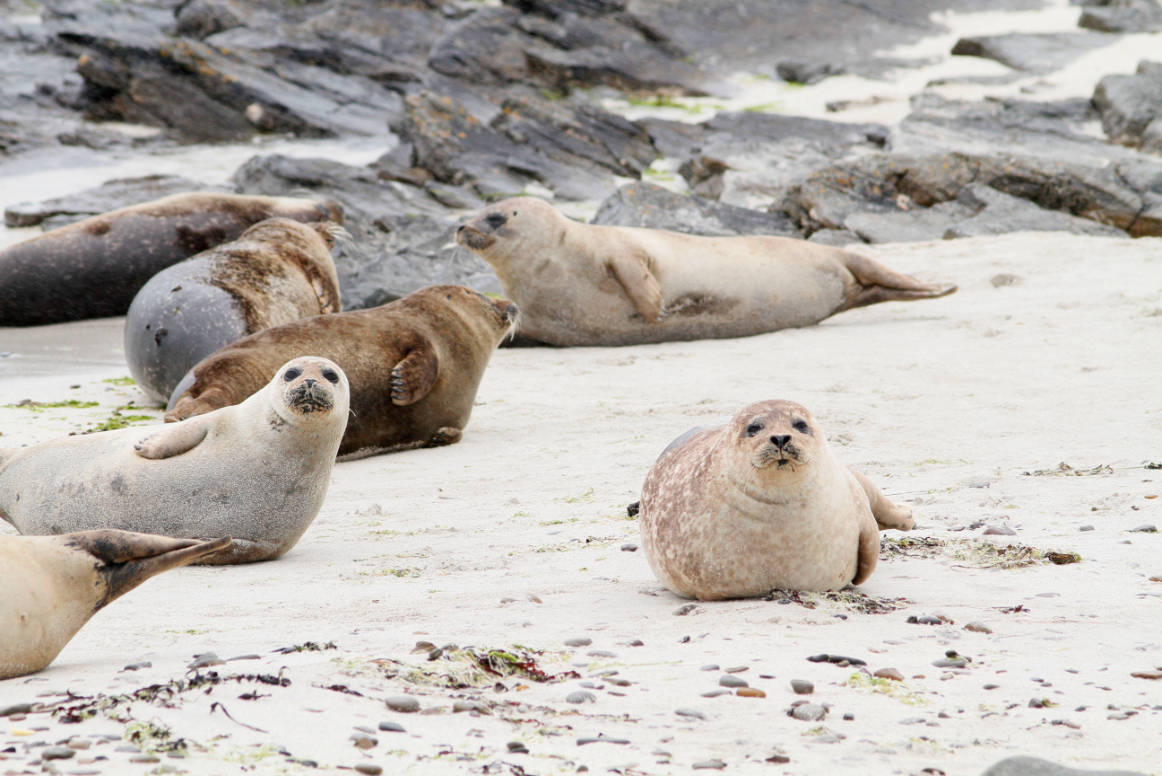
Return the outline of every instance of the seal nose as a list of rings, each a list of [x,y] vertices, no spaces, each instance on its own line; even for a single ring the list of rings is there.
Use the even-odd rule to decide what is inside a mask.
[[[791,439],[791,435],[775,435],[770,437],[770,441],[778,448],[781,450],[785,445],[789,443]]]
[[[313,387],[317,382],[314,378],[307,378],[304,382],[305,386],[309,388]]]

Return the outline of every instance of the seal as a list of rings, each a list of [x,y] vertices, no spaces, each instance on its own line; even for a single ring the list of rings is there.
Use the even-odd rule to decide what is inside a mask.
[[[52,440],[24,448],[0,450],[0,516],[25,535],[49,535],[108,528],[183,538],[234,536],[231,547],[200,559],[199,563],[232,564],[277,558],[294,546],[322,507],[349,410],[349,384],[341,369],[325,358],[300,357],[282,366],[265,388],[241,403],[177,424],[150,429],[138,427]]]
[[[258,331],[305,317],[336,312],[341,309],[339,284],[331,253],[338,226],[329,220],[307,224],[284,218],[264,220],[246,230],[236,241],[217,246],[159,272],[138,292],[128,311],[124,336],[126,356],[132,378],[153,398],[167,403],[175,386],[193,365],[220,348]]]
[[[329,358],[344,369],[352,383],[351,414],[339,452],[344,459],[413,448],[447,445],[459,441],[470,416],[478,387],[493,352],[518,320],[517,307],[507,300],[490,298],[463,286],[445,285],[425,287],[398,300],[376,308],[308,318],[265,330],[240,340],[199,362],[175,389],[165,420],[180,421],[243,401],[260,387],[255,377],[293,353],[310,352]]]
[[[788,401],[764,401],[747,405],[726,425],[686,432],[664,451],[646,477],[639,504],[642,545],[650,567],[661,582],[679,595],[704,600],[763,596],[775,588],[824,592],[863,582],[873,573],[879,555],[879,529],[909,530],[914,526],[910,511],[892,504],[865,476],[836,462],[816,421],[804,406]]]
[[[207,540],[179,539],[112,530],[78,532],[52,537],[0,536],[0,622],[0,680],[36,673],[49,665],[72,638],[96,612],[156,574],[188,564],[230,546],[230,538]]]
[[[522,334],[557,346],[614,346],[682,340],[743,337],[782,329],[811,325],[843,311],[881,302],[935,298],[955,292],[956,286],[929,285],[858,254],[801,240],[771,236],[707,237],[643,228],[595,226],[569,220],[546,202],[522,196],[487,207],[456,231],[457,242],[485,259],[496,272],[504,292],[522,309]]]
[[[0,251],[0,326],[34,326],[74,320],[125,315],[136,293],[158,272],[180,261],[238,237],[251,226],[268,218],[283,217],[305,222],[329,220],[342,224],[342,209],[336,202],[292,198],[236,195],[220,193],[196,192],[174,195],[95,216],[43,234]]]

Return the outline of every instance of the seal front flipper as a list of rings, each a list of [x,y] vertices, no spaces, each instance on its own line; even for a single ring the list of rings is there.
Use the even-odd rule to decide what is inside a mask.
[[[391,370],[390,392],[392,403],[398,406],[406,406],[417,402],[429,393],[434,386],[439,375],[439,358],[434,349],[426,342],[408,352],[410,353]]]
[[[663,307],[663,296],[658,282],[650,270],[647,256],[640,253],[617,254],[607,261],[607,267],[623,288],[636,309],[649,323],[659,323],[666,315]]]
[[[452,445],[460,441],[463,433],[461,429],[450,427],[442,427],[433,434],[426,447],[435,447]]]
[[[872,514],[880,530],[893,529],[904,531],[909,531],[915,526],[911,510],[897,506],[891,501],[865,476],[853,469],[847,468],[867,495]]]
[[[202,422],[184,421],[168,427],[142,440],[133,447],[140,457],[148,459],[166,459],[185,453],[193,449],[205,439],[209,428],[208,424]]]
[[[879,530],[874,520],[865,520],[861,526],[859,541],[857,570],[851,582],[852,585],[858,585],[870,577],[877,564],[880,548]]]

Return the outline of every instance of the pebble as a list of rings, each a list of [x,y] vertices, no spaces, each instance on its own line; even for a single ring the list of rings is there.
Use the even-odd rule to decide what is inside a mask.
[[[487,705],[479,702],[468,700],[458,700],[453,703],[452,709],[454,713],[470,712],[487,713],[489,710]]]
[[[794,679],[790,683],[793,690],[796,694],[805,695],[812,694],[814,690],[814,686],[812,682],[806,680]]]
[[[610,684],[617,686],[624,687],[631,686],[631,682],[625,679],[619,678],[608,678],[606,681]]]
[[[529,750],[523,742],[513,741],[506,744],[508,751],[512,753],[528,754]]]
[[[631,647],[635,647],[644,646],[644,642],[637,639],[631,641],[624,644],[626,646]]]
[[[194,660],[186,667],[193,669],[225,664],[225,661],[219,659],[215,653],[210,652],[199,655],[196,655]]]
[[[620,546],[621,551],[630,552],[634,552],[638,550],[638,545],[633,543],[627,543]]]
[[[711,698],[718,697],[722,695],[728,695],[731,693],[727,690],[714,690],[702,693],[702,697]]]
[[[921,717],[910,717],[900,721],[900,724],[905,725],[921,724],[925,723],[925,719]]]
[[[386,732],[394,732],[405,733],[406,731],[402,726],[397,723],[389,721],[382,721],[378,723],[378,730]]]
[[[959,658],[955,659],[941,659],[933,662],[932,665],[936,667],[947,668],[965,668],[967,665],[967,660],[963,658]]]
[[[76,750],[86,750],[90,748],[92,744],[90,741],[79,738],[71,738],[66,745],[70,748]]]
[[[1008,526],[1000,525],[998,526],[991,526],[983,531],[982,535],[1003,535],[1010,536],[1015,535],[1018,533]]]
[[[848,721],[852,721],[856,718],[855,717],[853,713],[845,713],[843,716],[843,720]]]
[[[826,708],[821,705],[812,703],[805,703],[795,707],[791,712],[791,716],[796,719],[803,721],[817,721],[821,720],[826,716],[827,712]]]
[[[808,657],[807,660],[810,662],[828,662],[836,664],[842,663],[847,665],[856,666],[867,666],[866,661],[856,658],[842,656],[838,655],[821,654]]]
[[[1136,527],[1130,531],[1133,532],[1156,533],[1157,529],[1155,525],[1151,524],[1147,524]]]
[[[140,749],[130,744],[123,744],[118,746],[113,750],[116,752],[121,752],[140,753]]]
[[[1162,670],[1156,670],[1154,671],[1144,671],[1132,672],[1131,676],[1135,678],[1149,679],[1153,680],[1162,679]]]
[[[766,693],[760,689],[747,687],[738,689],[735,693],[739,696],[746,697],[766,698]]]
[[[687,604],[674,611],[674,616],[685,616],[696,609],[699,608],[698,605],[692,604]]]
[[[1079,531],[1082,532],[1092,531],[1095,530],[1094,526],[1092,525],[1087,525],[1079,528]]]
[[[76,753],[73,749],[63,746],[53,746],[42,749],[39,754],[42,760],[62,760],[74,757]]]
[[[630,743],[628,739],[610,738],[599,736],[597,737],[583,737],[578,739],[577,742],[578,746],[599,742],[611,743],[621,745],[626,745]]]
[[[572,638],[565,640],[564,645],[572,647],[582,647],[592,645],[592,639],[585,637],[578,637],[576,638]]]
[[[719,665],[715,664],[706,664],[699,669],[702,671],[716,671],[720,669]]]
[[[354,766],[354,770],[359,773],[364,774],[367,776],[380,776],[383,772],[382,766],[370,763],[360,763]]]
[[[883,668],[876,671],[873,676],[879,678],[890,679],[896,681],[903,681],[904,677],[901,672],[894,668]]]
[[[365,735],[355,734],[350,737],[355,747],[364,750],[373,748],[378,745],[378,741],[376,738]]]
[[[730,674],[740,673],[749,670],[749,666],[736,666],[724,669],[723,669],[725,673]]]
[[[749,686],[748,682],[742,679],[729,674],[725,674],[719,678],[719,685],[725,687],[740,688]]]
[[[1033,697],[1035,698],[1030,699],[1028,706],[1030,708],[1037,708],[1035,709],[1045,708],[1044,699]]]
[[[596,703],[596,696],[590,692],[582,691],[576,691],[566,696],[566,702],[576,704],[588,703]]]
[[[614,658],[618,655],[612,652],[603,650],[592,650],[586,653],[588,657]]]
[[[973,632],[978,632],[988,634],[992,633],[991,629],[984,624],[978,621],[972,621],[965,625],[963,629]]]
[[[398,712],[409,713],[419,711],[420,707],[420,703],[418,699],[412,696],[394,696],[383,699],[388,708]]]
[[[706,719],[705,714],[695,709],[687,708],[680,708],[675,711],[675,713],[680,716],[701,719]]]
[[[906,622],[910,624],[939,625],[943,622],[939,618],[929,615],[922,615],[918,617],[914,615],[907,618]]]
[[[355,730],[365,733],[369,735],[374,735],[375,731],[373,728],[366,726],[354,726]],[[353,735],[352,738],[356,738]]]
[[[999,688],[999,685],[995,684],[988,684],[984,685],[983,689],[987,690],[991,690]]]
[[[149,661],[144,661],[140,662],[134,663],[125,666],[122,671],[136,671],[144,668],[148,668],[152,667],[152,663]]]
[[[707,761],[700,761],[693,764],[692,768],[696,770],[701,769],[722,769],[726,767],[726,763],[719,760],[711,760]]]
[[[32,709],[32,704],[20,703],[4,707],[0,707],[0,717],[7,717],[12,715],[29,713]]]
[[[146,754],[138,754],[129,758],[129,763],[136,763],[151,764],[160,762],[160,758],[154,755]]]

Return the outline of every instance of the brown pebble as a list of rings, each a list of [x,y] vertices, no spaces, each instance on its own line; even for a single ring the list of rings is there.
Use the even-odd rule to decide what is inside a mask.
[[[984,624],[978,621],[972,621],[965,625],[963,629],[973,632],[978,632],[988,634],[992,633],[991,629]]]
[[[756,688],[745,687],[747,688],[741,688],[736,691],[736,695],[744,697],[750,697],[765,698],[766,696],[765,692]]]
[[[1153,680],[1162,679],[1162,670],[1157,670],[1151,671],[1140,671],[1131,673],[1131,676],[1136,678],[1149,679]]]
[[[904,677],[901,672],[894,668],[883,668],[876,671],[873,675],[875,677],[889,679],[896,681],[903,681]]]
[[[354,770],[359,773],[369,776],[378,776],[383,773],[382,767],[378,765],[370,763],[360,763],[354,766]]]

